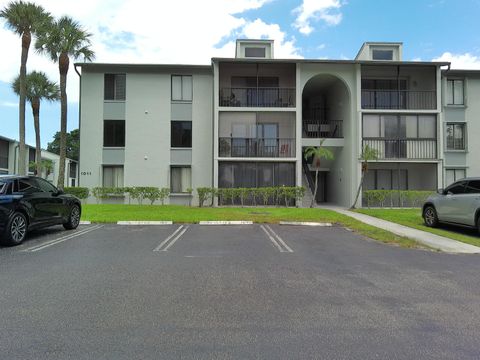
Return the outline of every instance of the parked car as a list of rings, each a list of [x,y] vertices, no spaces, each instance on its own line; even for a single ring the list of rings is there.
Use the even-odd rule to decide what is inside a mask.
[[[472,227],[476,227],[480,233],[480,178],[466,178],[455,182],[446,188],[438,191],[438,193],[429,197],[424,204],[422,213],[425,224],[430,227],[434,227],[441,223],[448,223]]]
[[[19,245],[25,238],[28,231],[49,226],[62,224],[65,229],[73,229],[77,228],[80,222],[81,208],[81,203],[79,199],[72,195],[63,193],[63,192],[44,179],[37,177],[28,176],[0,175],[0,239],[4,245]]]

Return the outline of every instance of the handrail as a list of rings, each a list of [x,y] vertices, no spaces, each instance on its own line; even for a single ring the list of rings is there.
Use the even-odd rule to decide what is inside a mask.
[[[295,138],[255,138],[233,137],[219,137],[219,157],[268,157],[279,158],[295,157]]]

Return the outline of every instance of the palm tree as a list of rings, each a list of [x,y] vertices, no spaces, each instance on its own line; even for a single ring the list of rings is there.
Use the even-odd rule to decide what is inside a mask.
[[[34,124],[36,143],[36,156],[35,161],[36,175],[40,175],[42,170],[41,155],[40,126],[40,122],[39,118],[40,112],[40,105],[42,100],[54,101],[59,99],[59,88],[57,84],[50,81],[45,73],[33,71],[26,76],[26,99],[31,103]],[[16,94],[20,94],[20,75],[13,81],[12,88]]]
[[[61,116],[60,141],[60,162],[57,186],[62,190],[64,186],[65,172],[66,145],[67,127],[67,98],[66,87],[68,70],[71,56],[75,60],[83,56],[85,61],[94,59],[94,53],[91,49],[90,33],[86,32],[78,22],[67,16],[64,16],[59,19],[52,21],[49,25],[46,32],[37,37],[37,41],[35,45],[37,51],[48,55],[53,62],[59,64],[60,84]]]
[[[6,19],[6,26],[15,33],[21,37],[21,60],[19,80],[19,146],[18,169],[18,173],[22,175],[26,175],[26,157],[25,134],[25,118],[26,96],[26,67],[32,35],[38,35],[44,24],[50,20],[50,14],[46,12],[43,7],[30,2],[25,2],[20,0],[11,2],[4,9],[0,11],[0,17]]]
[[[362,160],[362,172],[361,181],[358,188],[355,200],[351,208],[354,209],[358,200],[361,190],[363,187],[364,180],[365,176],[368,171],[368,162],[377,160],[379,155],[378,150],[372,148],[368,145],[365,145],[361,155],[360,160]]]
[[[321,139],[319,147],[308,147],[305,149],[304,156],[306,160],[313,157],[313,164],[315,168],[315,179],[314,192],[312,200],[310,207],[313,208],[316,199],[318,184],[318,175],[320,168],[321,159],[330,160],[334,160],[334,154],[328,149],[322,146],[325,140],[326,139]]]

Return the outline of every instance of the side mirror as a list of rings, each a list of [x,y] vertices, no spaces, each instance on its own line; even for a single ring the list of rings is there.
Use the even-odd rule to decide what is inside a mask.
[[[437,191],[438,194],[444,195],[445,193],[443,188],[439,189]]]
[[[58,189],[56,193],[54,194],[57,196],[65,194],[63,193],[65,192],[61,189]]]

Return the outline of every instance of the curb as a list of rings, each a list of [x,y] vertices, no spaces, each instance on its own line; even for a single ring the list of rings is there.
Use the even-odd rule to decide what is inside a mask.
[[[280,220],[279,225],[285,225],[304,226],[311,226],[330,227],[334,225],[331,223],[325,222],[319,223],[321,222],[293,222],[285,221],[281,221]]]
[[[171,221],[117,221],[117,225],[171,225],[174,223]]]
[[[200,221],[199,224],[202,225],[252,225],[253,223],[253,221]]]

